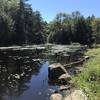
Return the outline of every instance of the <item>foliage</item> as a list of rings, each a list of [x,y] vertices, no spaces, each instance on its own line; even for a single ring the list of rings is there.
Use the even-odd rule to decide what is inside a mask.
[[[61,13],[57,14],[57,15],[54,21],[50,23],[50,33],[48,37],[48,41],[52,43],[65,44],[70,44],[70,37],[71,33],[70,28],[71,28],[70,23],[70,19],[69,15],[67,15],[64,13]]]
[[[89,98],[89,100],[99,100],[100,98],[100,87],[99,89],[100,85],[100,48],[96,49],[92,49],[87,52],[86,55],[90,55],[88,56],[93,57],[84,65],[85,67],[86,68],[82,71],[83,72],[73,77],[73,79],[76,85],[77,86],[84,90],[84,91],[87,95]]]
[[[77,11],[76,12],[72,12],[72,14],[61,13],[61,12],[57,14],[54,20],[48,23],[43,20],[39,11],[33,11],[32,7],[31,6],[28,2],[28,0],[0,0],[0,46],[18,45],[29,44],[39,44],[48,42],[58,44],[70,44],[76,42],[81,43],[79,44],[91,46],[94,42],[96,43],[100,43],[100,20],[99,18],[95,18],[95,16],[90,16],[86,18]]]
[[[29,0],[0,0],[0,45],[2,46],[15,44],[19,45],[26,44],[32,44],[36,43],[41,44],[39,43],[44,43],[43,30],[44,21],[42,20],[41,15],[39,11],[33,11],[31,7],[28,3],[25,2]]]
[[[100,18],[96,20],[97,31],[95,32],[97,33],[96,36],[96,40],[97,42],[95,43],[100,43]]]
[[[84,45],[91,45],[94,41],[93,37],[93,33],[91,23],[92,19],[90,20],[87,19],[89,18],[84,18],[84,16],[83,16],[77,11],[75,12],[74,12],[70,15],[69,15],[65,13],[60,13],[56,15],[56,18],[49,24],[51,25],[50,30],[51,33],[49,34],[48,41],[52,43],[69,44],[72,42],[77,42]]]

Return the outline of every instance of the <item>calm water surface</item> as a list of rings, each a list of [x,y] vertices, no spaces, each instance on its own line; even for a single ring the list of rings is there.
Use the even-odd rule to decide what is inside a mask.
[[[48,68],[49,62],[46,60],[40,60],[39,57],[40,59],[42,55],[41,53],[37,53],[31,50],[32,51],[27,50],[23,51],[12,51],[8,50],[10,51],[0,51],[0,100],[49,100],[50,94],[53,92],[50,90],[57,88],[57,86],[53,86],[48,84]]]
[[[54,54],[50,51],[48,53],[48,49],[47,51],[44,50],[43,52],[41,49],[37,50],[29,49],[29,50],[25,48],[20,50],[18,49],[14,50],[8,49],[0,49],[0,100],[48,100],[50,99],[50,95],[52,94],[54,90],[58,90],[59,86],[51,82],[48,82],[48,68],[49,64],[56,62],[65,63],[71,62],[72,61],[77,60],[79,55],[77,54],[73,54],[73,51],[72,53],[72,57],[70,54],[70,57],[65,55],[64,57],[62,54],[58,55],[55,53],[56,54],[54,58]],[[74,69],[72,69],[68,71],[72,73],[68,73],[73,75]]]

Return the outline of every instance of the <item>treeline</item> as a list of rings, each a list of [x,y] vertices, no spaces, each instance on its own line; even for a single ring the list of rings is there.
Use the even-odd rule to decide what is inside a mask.
[[[18,45],[29,44],[39,44],[48,42],[52,43],[61,44],[70,44],[74,42],[77,42],[84,45],[88,45],[90,46],[94,43],[100,43],[100,20],[99,18],[95,18],[95,16],[90,16],[86,18],[77,11],[72,13],[72,14],[61,13],[57,14],[54,20],[48,23],[43,20],[39,11],[33,11],[30,4],[27,1],[29,0],[0,0],[0,46]]]
[[[99,18],[95,18],[95,16],[93,16],[93,15],[86,18],[82,15],[81,16],[80,12],[76,11],[77,12],[73,12],[72,14],[61,13],[57,14],[54,20],[48,24],[49,30],[48,35],[49,33],[48,37],[48,41],[52,43],[63,44],[70,44],[74,42],[81,43],[79,44],[87,45],[91,46],[94,43],[100,43],[100,20]]]
[[[44,42],[43,33],[43,31],[45,23],[42,19],[42,18],[39,11],[33,11],[30,5],[26,2],[28,0],[0,0],[0,45],[3,46],[12,45],[14,44],[19,45],[26,44],[30,44],[34,43],[35,44],[39,44]]]

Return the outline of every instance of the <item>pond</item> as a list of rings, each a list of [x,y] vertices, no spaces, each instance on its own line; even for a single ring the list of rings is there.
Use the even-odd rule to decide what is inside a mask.
[[[18,48],[13,50],[11,49],[7,49],[7,50],[3,48],[3,49],[0,50],[0,100],[50,100],[50,96],[55,89],[56,91],[59,86],[54,83],[49,83],[48,80],[48,67],[51,63],[59,61],[59,60],[56,54],[56,59],[52,53],[53,52],[49,52],[42,50],[35,50],[31,48],[32,49],[24,49],[26,48],[19,50]],[[64,62],[64,57],[63,60]],[[66,61],[66,58],[65,59]]]
[[[49,97],[53,90],[54,89],[58,87],[50,85],[48,83],[48,68],[49,62],[45,59],[46,60],[42,59],[40,60],[42,54],[41,53],[37,55],[37,53],[31,50],[21,50],[23,51],[17,50],[9,50],[5,51],[0,51],[0,100],[34,100],[49,100]]]

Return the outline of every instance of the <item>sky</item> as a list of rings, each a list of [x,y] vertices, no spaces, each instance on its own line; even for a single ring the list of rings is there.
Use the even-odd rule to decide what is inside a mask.
[[[93,14],[97,17],[100,17],[100,0],[29,0],[30,5],[31,4],[34,11],[36,10],[40,11],[41,14],[44,20],[46,20],[48,22],[53,20],[57,13],[61,12],[65,12],[69,14],[70,14],[74,11],[80,11],[81,14],[85,16],[85,17],[90,16]]]

